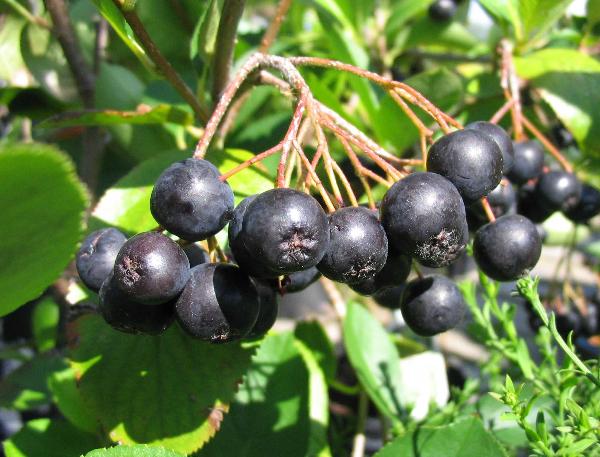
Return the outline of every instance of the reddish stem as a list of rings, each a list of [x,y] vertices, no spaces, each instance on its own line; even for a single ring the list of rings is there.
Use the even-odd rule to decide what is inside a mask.
[[[486,214],[486,216],[490,222],[495,222],[496,218],[491,207],[487,198],[488,197],[484,197],[481,199],[481,203]]]

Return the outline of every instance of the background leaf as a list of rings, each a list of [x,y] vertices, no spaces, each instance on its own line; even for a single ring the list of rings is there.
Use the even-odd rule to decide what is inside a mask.
[[[87,453],[84,457],[181,457],[181,454],[175,452],[167,449],[154,446],[138,445],[133,446],[118,446],[106,449],[97,449]]]

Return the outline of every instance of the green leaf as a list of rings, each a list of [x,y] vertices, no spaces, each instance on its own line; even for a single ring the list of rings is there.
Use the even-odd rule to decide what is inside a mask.
[[[82,184],[78,181],[72,162],[54,147],[34,143],[30,144],[8,144],[0,147],[0,205],[3,221],[0,239],[0,287],[2,294],[0,301],[0,315],[4,315],[40,295],[59,275],[71,259],[81,235],[84,211],[88,203],[88,197]]]
[[[308,348],[309,348],[321,369],[327,379],[334,379],[336,373],[337,363],[336,357],[333,346],[324,328],[317,320],[312,321],[300,322],[296,325],[294,333],[296,338],[302,342]]]
[[[13,15],[4,15],[3,23],[0,29],[0,79],[7,81],[8,85],[13,86],[23,86],[23,74],[27,72],[27,68],[22,56],[19,45],[21,38],[21,33],[26,24],[25,21]]]
[[[399,421],[409,400],[405,397],[400,389],[400,359],[396,348],[383,327],[373,316],[370,312],[357,303],[349,303],[347,313],[343,325],[343,335],[344,343],[349,359],[357,374],[359,380],[369,396],[381,412],[393,421]]]
[[[71,112],[57,115],[43,121],[36,126],[38,128],[59,128],[75,126],[102,126],[126,124],[161,124],[170,123],[180,125],[192,125],[194,121],[192,113],[189,111],[172,105],[162,104],[151,108],[146,107],[133,111],[101,110],[95,110]]]
[[[597,108],[600,103],[600,64],[596,59],[571,49],[546,49],[515,60],[518,76],[530,80],[532,86],[538,89],[542,97],[552,108],[558,117],[574,136],[583,150],[591,155],[600,156],[600,112]]]
[[[527,1],[518,1],[520,18],[523,28],[523,36],[519,41],[529,45],[538,39],[562,17],[567,8],[572,2],[572,0],[527,0]]]
[[[210,62],[214,51],[221,13],[219,2],[218,0],[210,0],[205,12],[197,23],[190,44],[190,59],[193,60],[199,55],[203,58],[205,62]]]
[[[391,13],[388,19],[385,29],[386,32],[390,37],[399,33],[403,25],[408,21],[419,14],[427,10],[430,4],[433,3],[433,0],[413,0],[411,1],[404,1],[394,2],[391,6]]]
[[[252,351],[238,343],[213,345],[195,340],[186,335],[175,324],[161,336],[145,336],[124,334],[113,330],[98,316],[87,315],[74,322],[70,333],[76,337],[77,345],[70,351],[70,359],[77,376],[79,388],[84,401],[113,441],[125,444],[156,444],[186,454],[198,449],[216,433],[239,381],[249,365]]]
[[[252,362],[229,413],[224,419],[221,430],[211,442],[198,453],[199,457],[234,455],[238,457],[262,456],[292,456],[319,455],[321,449],[311,449],[311,435],[315,433],[314,427],[323,427],[318,421],[311,424],[311,412],[314,405],[310,405],[312,383],[310,383],[310,375],[293,334],[289,332],[267,336]]]
[[[54,372],[62,369],[67,365],[63,358],[53,355],[39,355],[10,373],[0,384],[0,406],[13,409],[26,410],[50,403],[50,393],[47,384],[48,377]]]
[[[94,435],[82,432],[66,421],[60,420],[52,420],[44,418],[27,422],[22,429],[3,443],[6,457],[78,457],[99,445],[98,439]]]
[[[53,300],[49,298],[45,298],[35,305],[32,317],[32,331],[37,348],[39,352],[44,352],[54,348],[56,344],[59,320],[60,318],[60,309],[57,303]]]
[[[375,457],[395,457],[399,456],[406,457],[471,457],[475,456],[498,457],[507,457],[506,453],[491,434],[485,430],[480,419],[472,417],[452,424],[440,427],[430,427],[422,426],[416,431],[397,438],[377,453]]]
[[[134,446],[117,446],[106,449],[97,449],[87,453],[84,457],[182,457],[182,455],[173,451],[161,447],[141,445],[136,445]]]

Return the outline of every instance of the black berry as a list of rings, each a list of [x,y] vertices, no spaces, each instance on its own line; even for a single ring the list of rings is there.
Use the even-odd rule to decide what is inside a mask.
[[[105,228],[93,232],[84,239],[78,252],[76,258],[76,265],[79,276],[85,285],[93,291],[98,291],[107,277],[113,269],[116,257],[120,249],[127,239],[124,234],[114,228]]]
[[[544,202],[544,200],[539,197],[536,185],[531,183],[528,183],[520,187],[518,194],[517,207],[517,212],[531,220],[533,222],[538,224],[544,221],[554,213],[554,209],[547,206]]]
[[[517,202],[516,193],[510,181],[504,180],[486,196],[494,215],[497,218],[507,214],[516,213]],[[487,222],[487,216],[480,201],[474,203],[467,208],[467,214],[472,215],[478,220],[482,222]]]
[[[321,272],[315,267],[311,267],[311,268],[297,272],[292,273],[284,277],[282,284],[283,288],[286,292],[298,292],[303,290],[318,280],[321,276]]]
[[[503,162],[501,150],[495,140],[489,135],[479,130],[471,129],[454,131],[442,137],[431,146],[427,159],[427,170],[442,175],[455,185],[466,204],[470,204],[478,200],[486,195],[499,184],[502,176]]]
[[[378,304],[383,307],[394,310],[400,308],[402,295],[404,291],[406,285],[399,285],[401,286],[390,287],[386,287],[377,291],[373,296],[373,298],[376,302]]]
[[[228,184],[219,180],[220,174],[216,167],[206,160],[194,159],[187,159],[180,162],[174,163],[161,174],[155,184],[151,196],[150,207],[152,214],[158,223],[170,232],[183,239],[195,241],[205,239],[221,230],[227,223],[233,210],[234,198],[232,190]]]
[[[388,254],[386,262],[383,268],[376,274],[374,278],[349,285],[352,289],[362,295],[372,295],[383,289],[401,285],[405,282],[410,272],[412,261],[410,257],[395,250],[390,248]]]
[[[391,248],[416,259],[425,266],[436,267],[447,266],[457,258],[464,249],[468,240],[468,230],[463,202],[458,192],[451,182],[438,174],[426,172],[418,172],[410,175],[394,184],[385,195],[381,204],[381,220],[386,232]]]
[[[549,209],[567,211],[576,207],[581,197],[582,187],[581,183],[574,174],[561,171],[550,171],[550,172],[542,174],[537,183],[536,188],[536,192],[543,204]]]
[[[273,326],[277,317],[279,306],[279,298],[278,293],[274,287],[268,282],[257,279],[252,279],[253,283],[258,293],[259,306],[259,310],[256,322],[247,336],[249,338],[257,338],[266,334]]]
[[[329,233],[330,242],[323,258],[317,266],[323,275],[338,282],[351,283],[363,281],[374,277],[383,267],[386,261],[388,250],[388,244],[386,234],[375,213],[367,208],[359,207],[347,207],[340,209],[329,215]]]
[[[515,280],[527,274],[536,264],[540,257],[542,244],[535,225],[528,219],[520,215],[507,215],[499,218],[494,222],[487,224],[477,231],[473,245],[473,255],[478,266],[487,276],[499,281],[508,281]]]
[[[188,259],[191,268],[204,263],[210,263],[210,257],[207,251],[196,243],[192,243],[183,247],[183,249]]]
[[[538,177],[542,173],[544,165],[544,151],[541,145],[536,141],[525,141],[523,142],[514,143],[514,160],[513,165],[507,176],[513,183],[519,185],[524,184],[531,179]]]
[[[456,285],[446,277],[439,275],[433,275],[420,279],[416,279],[406,284],[401,301],[401,312],[406,323],[412,331],[421,336],[432,336],[447,331],[460,323],[464,315],[465,305],[463,297]]]
[[[157,304],[164,303],[175,298],[181,292],[189,277],[190,271],[188,258],[182,248],[169,238],[157,232],[145,232],[137,235],[129,239],[123,246],[117,256],[114,269],[114,280],[123,293],[132,300],[146,304]]]
[[[477,130],[491,137],[499,147],[502,154],[503,162],[503,174],[506,175],[510,170],[514,161],[514,156],[513,143],[510,137],[502,127],[485,121],[476,121],[465,126],[465,129],[470,129]]]
[[[585,223],[590,219],[600,214],[600,190],[592,186],[583,183],[582,187],[581,196],[579,202],[574,206],[564,211],[565,216],[576,223]]]
[[[568,337],[569,333],[573,332],[573,338],[576,338],[579,334],[582,327],[582,319],[580,315],[575,310],[571,309],[566,309],[556,313],[555,321],[557,329],[559,333],[562,337],[566,339]]]
[[[111,272],[107,279],[104,282],[99,292],[99,312],[107,323],[115,329],[127,333],[136,333],[156,335],[161,333],[169,327],[174,319],[174,303],[173,301],[153,306],[142,304],[132,300],[122,292],[114,279],[114,273]]]
[[[329,230],[327,216],[315,199],[304,193],[289,188],[277,188],[265,192],[257,196],[248,204],[242,219],[241,229],[233,237],[232,251],[239,262],[237,246],[243,246],[246,253],[259,270],[268,270],[275,276],[307,269],[318,264],[324,255],[329,243]]]
[[[190,278],[175,305],[176,317],[183,330],[193,337],[214,343],[224,343],[234,341],[244,337],[251,331],[257,320],[260,307],[258,293],[250,278],[238,267],[230,264],[201,264],[191,270]]]
[[[429,6],[428,12],[429,16],[432,20],[440,22],[444,22],[448,21],[453,18],[456,13],[457,9],[456,3],[452,0],[437,0]]]

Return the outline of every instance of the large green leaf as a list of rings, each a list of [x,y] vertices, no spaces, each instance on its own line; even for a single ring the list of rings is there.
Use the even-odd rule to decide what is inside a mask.
[[[55,347],[58,334],[58,327],[60,316],[60,309],[58,304],[51,298],[43,298],[35,307],[32,316],[31,325],[35,343],[39,352],[49,351]]]
[[[92,215],[94,219],[90,223],[92,229],[108,225],[118,227],[130,233],[135,233],[150,230],[157,226],[150,212],[149,205],[153,184],[160,174],[172,163],[190,157],[191,153],[178,151],[162,155],[144,162],[119,181],[103,195]],[[250,167],[228,179],[229,183],[234,191],[236,202],[250,195],[264,191],[272,187],[272,180],[255,167]],[[251,153],[241,150],[227,149],[210,151],[206,158],[214,164],[223,172],[230,170],[240,163],[252,157]]]
[[[99,446],[99,441],[94,435],[83,432],[64,420],[52,420],[44,418],[27,422],[21,430],[7,440],[3,442],[4,450],[6,457],[79,457],[86,452]]]
[[[398,352],[382,325],[373,317],[371,313],[359,304],[350,302],[348,306],[347,314],[343,324],[343,338],[348,357],[357,374],[359,380],[369,396],[381,412],[393,421],[399,421],[405,410],[409,399],[405,399],[400,387],[400,360]]]
[[[416,431],[397,438],[377,453],[375,457],[395,457],[399,456],[406,457],[471,457],[475,456],[496,457],[507,457],[506,453],[491,434],[485,430],[480,419],[473,417],[452,424],[440,427],[420,427]]]
[[[598,108],[600,101],[600,63],[595,59],[577,51],[569,49],[546,49],[515,60],[518,76],[530,80],[532,85],[537,88],[544,99],[552,108],[557,116],[572,133],[584,151],[595,156],[600,156],[600,112]]]
[[[0,146],[0,205],[3,223],[0,232],[0,286],[2,293],[0,300],[0,315],[4,315],[40,295],[59,275],[68,263],[81,236],[84,212],[88,202],[88,198],[84,188],[77,178],[72,162],[54,147],[34,143],[30,144],[11,144]]]
[[[159,445],[186,454],[199,449],[217,431],[238,383],[249,365],[252,350],[237,343],[214,345],[191,339],[175,324],[161,336],[145,336],[124,334],[111,329],[99,316],[84,316],[73,323],[70,332],[77,342],[70,352],[70,359],[77,376],[79,388],[84,401],[98,419],[113,441],[125,444],[141,443]]]
[[[182,457],[181,454],[174,452],[174,451],[159,447],[142,445],[137,445],[133,446],[116,446],[111,448],[94,450],[86,454],[85,457]]]
[[[321,370],[327,379],[334,379],[337,367],[337,361],[333,346],[323,326],[316,320],[313,321],[299,322],[296,327],[294,333],[296,338],[309,348],[313,356],[319,365]]]
[[[218,456],[233,456],[242,457],[275,455],[280,456],[293,456],[319,455],[323,454],[323,448],[315,448],[311,439],[315,434],[323,434],[326,424],[310,419],[314,407],[319,408],[326,407],[327,402],[321,397],[320,403],[310,404],[313,397],[311,377],[293,334],[288,333],[267,336],[255,357],[228,415],[224,419],[221,430],[216,436],[197,456],[201,457]]]

